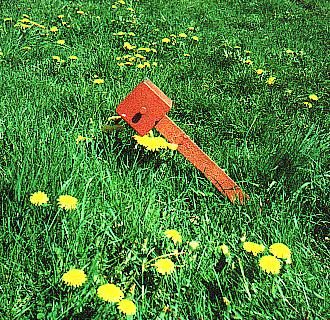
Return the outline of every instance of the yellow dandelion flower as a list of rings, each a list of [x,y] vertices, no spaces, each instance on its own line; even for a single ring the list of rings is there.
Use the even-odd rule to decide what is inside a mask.
[[[135,53],[135,57],[140,59],[143,60],[148,59],[146,57],[141,54],[137,53],[136,55]]]
[[[224,244],[220,246],[220,248],[222,251],[222,252],[225,256],[229,256],[230,254],[230,253],[229,249],[227,245]]]
[[[86,14],[85,13],[84,11],[79,10],[75,13],[82,15]]]
[[[269,77],[267,81],[265,82],[269,85],[273,85],[275,83],[276,77]]]
[[[131,57],[127,60],[131,61],[135,61],[136,59],[136,57]]]
[[[30,23],[35,26],[43,29],[46,29],[46,27],[36,22],[32,21]]]
[[[59,15],[57,16],[59,19],[63,19],[64,17],[64,15]]]
[[[115,35],[122,36],[126,35],[126,33],[121,31],[120,31]]]
[[[241,47],[236,45],[235,44],[234,49],[240,49]]]
[[[172,311],[171,310],[169,306],[167,305],[168,306],[164,306],[162,310],[164,313],[168,313]]]
[[[252,252],[255,257],[258,253],[259,253],[264,251],[265,247],[264,245],[251,242],[244,242],[243,245],[244,250],[248,252]]]
[[[148,62],[144,62],[144,66],[146,67],[150,67],[150,63]]]
[[[170,143],[167,142],[164,138],[160,137],[153,137],[154,143],[160,147],[158,148],[164,149],[168,149],[170,144]],[[175,148],[176,145],[175,144],[171,144],[171,147],[174,148]]]
[[[136,56],[134,57],[139,58],[143,60],[147,58],[146,57],[138,53],[134,55]]]
[[[118,303],[118,307],[117,305],[118,310],[127,315],[135,315],[136,313],[136,306],[132,301],[127,299],[123,299]]]
[[[309,94],[309,99],[313,101],[317,101],[319,99],[317,95],[313,94],[311,94],[310,96]]]
[[[138,135],[134,135],[133,137],[137,142],[139,144],[143,146],[148,150],[151,151],[155,151],[160,149],[164,149],[168,148],[168,144],[166,140],[164,138],[160,137],[152,137],[148,134],[147,134],[142,137]],[[145,66],[143,65],[142,65],[143,67]]]
[[[97,84],[103,84],[104,83],[104,79],[96,79],[92,81],[94,82],[92,83]]]
[[[132,8],[130,7],[126,9],[129,11],[133,12],[136,11]]]
[[[116,5],[112,5],[111,7],[112,9],[116,9],[118,7]]]
[[[131,36],[135,36],[135,33],[133,32],[128,32],[128,35]]]
[[[174,34],[170,34],[170,37],[176,38],[177,36]]]
[[[78,200],[74,197],[69,195],[62,195],[56,200],[58,200],[58,204],[60,208],[62,208],[66,210],[72,210],[76,209]]]
[[[290,250],[285,244],[281,243],[273,243],[269,248],[270,253],[272,253],[275,257],[285,259],[289,259],[291,256],[291,252]]]
[[[189,245],[193,250],[196,250],[199,245],[199,242],[195,241],[191,241],[190,240]]]
[[[262,69],[257,69],[256,72],[259,76],[260,75],[265,71]]]
[[[86,141],[87,139],[87,138],[81,135],[78,135],[77,140],[76,138],[76,142],[77,144],[82,141]]]
[[[152,50],[149,48],[142,47],[137,49],[139,50],[137,51],[142,51],[149,52]]]
[[[192,38],[194,41],[198,41],[200,39],[196,36],[192,36]]]
[[[272,256],[263,256],[259,261],[259,265],[263,271],[268,272],[266,273],[278,274],[280,270],[281,266],[281,264],[279,260],[276,257]]]
[[[150,137],[149,143],[150,141],[149,149],[147,146],[147,150],[157,149],[166,149],[168,147],[168,143],[167,142],[164,138],[160,137]]]
[[[150,137],[147,134],[143,136],[135,135],[134,134],[133,139],[135,139],[137,143],[141,145],[142,146],[146,147],[148,146],[148,142]]]
[[[30,28],[33,26],[25,24],[21,23],[23,24],[18,25],[22,28],[21,29],[25,30]]]
[[[140,69],[145,68],[145,65],[140,63],[139,64],[138,63],[136,67]]]
[[[244,61],[246,64],[251,65],[253,62],[249,59],[248,59]]]
[[[19,21],[23,23],[28,23],[31,21],[29,19],[25,18],[22,19],[17,21]]]
[[[124,63],[126,64],[125,65],[131,66],[134,65],[133,62],[128,61]]]
[[[168,38],[163,38],[162,41],[164,43],[168,43],[172,41]]]
[[[49,199],[46,193],[42,192],[43,191],[39,191],[35,193],[33,193],[30,197],[30,202],[35,205],[38,206],[43,205],[41,204],[46,204],[49,200]]]
[[[62,280],[64,281],[66,285],[77,287],[81,286],[87,279],[87,277],[83,270],[75,269],[71,269],[62,276]]]
[[[124,0],[120,0],[118,1],[119,3],[124,5],[125,3],[125,1]]]
[[[162,275],[173,273],[175,269],[175,265],[174,264],[170,259],[166,258],[164,259],[160,259],[156,261],[155,265],[156,269],[159,273],[164,274]]]
[[[153,48],[151,48],[151,50],[153,53],[157,53],[157,50]]]
[[[50,28],[50,31],[55,33],[56,31],[57,33],[58,29],[56,26],[54,26]]]
[[[167,230],[164,232],[167,238],[172,239],[175,245],[178,241],[178,243],[182,243],[182,238],[179,232],[175,230],[171,229],[172,230]]]
[[[247,54],[253,53],[249,50],[245,50],[243,51]]]
[[[58,39],[57,44],[62,45],[66,44],[65,43],[65,40],[59,40]]]
[[[188,36],[184,33],[180,33],[178,36],[181,38],[185,38]]]
[[[121,57],[119,56],[117,57],[116,58],[117,61],[121,60]]]
[[[168,143],[167,146],[169,150],[177,150],[178,149],[178,145],[174,143]],[[157,66],[157,62],[155,65]],[[154,63],[153,64],[154,66]]]
[[[62,59],[58,56],[52,56],[52,59],[58,61],[58,62]]]
[[[294,51],[293,51],[289,49],[287,49],[286,52],[288,54],[294,54]]]
[[[68,57],[70,58],[68,59],[73,60],[78,60],[78,57],[74,55],[72,55]]]
[[[312,103],[311,103],[307,101],[302,102],[308,107],[311,108],[312,107]]]
[[[136,48],[137,47],[132,45],[128,42],[124,42],[123,48],[129,50],[131,50]]]
[[[125,63],[117,63],[117,65],[121,67],[125,65]]]
[[[108,284],[110,283],[102,285],[98,288],[97,293],[98,297],[99,297],[104,300],[110,302],[118,302],[123,299],[124,295],[124,294],[120,288],[113,284]]]
[[[30,16],[26,14],[21,15],[25,18],[30,18]]]
[[[186,57],[190,57],[190,54],[186,53],[184,53],[183,56]]]
[[[230,301],[227,299],[229,298],[223,297],[223,302],[224,302],[226,306],[230,306]]]

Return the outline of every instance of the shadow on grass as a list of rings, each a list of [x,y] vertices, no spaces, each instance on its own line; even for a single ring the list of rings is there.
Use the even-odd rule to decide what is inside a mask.
[[[76,314],[75,315],[74,311],[70,311],[67,317],[63,318],[65,320],[79,320],[90,319],[94,319],[97,314],[97,311],[90,307],[85,307],[84,310]]]

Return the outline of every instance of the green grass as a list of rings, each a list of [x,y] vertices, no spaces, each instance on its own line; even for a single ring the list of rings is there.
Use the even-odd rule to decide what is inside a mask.
[[[234,1],[135,1],[111,10],[111,1],[86,1],[82,2],[37,0],[0,3],[0,211],[1,215],[0,280],[0,319],[124,319],[114,304],[105,302],[96,296],[97,287],[108,282],[116,283],[137,306],[136,319],[327,319],[329,315],[329,174],[329,123],[327,83],[327,13],[330,5],[325,1],[310,0]],[[120,102],[146,76],[175,102],[168,115],[251,196],[246,206],[234,206],[219,193],[210,182],[178,153],[167,151],[152,153],[135,146],[133,130],[123,123],[124,131],[105,132],[101,130]],[[286,243],[292,252],[292,265],[283,265],[279,276],[266,274],[258,266],[258,258],[244,251],[240,239],[245,232],[248,241],[262,243],[267,247],[276,242]],[[141,53],[159,65],[138,69],[136,65],[118,67],[116,57],[130,53],[122,48],[124,40],[140,47],[153,47],[157,52]],[[72,267],[84,270],[89,280],[79,288],[67,287],[60,278]],[[164,276],[156,272],[151,260],[167,253],[177,266],[174,273]],[[35,27],[23,31],[14,25],[24,14],[47,27],[58,26],[57,34]],[[57,207],[57,197],[67,193],[79,199],[77,210],[66,211]],[[37,207],[30,203],[30,195],[40,190],[46,192],[50,198],[49,205]],[[177,229],[184,241],[179,247],[164,236],[165,229]],[[186,32],[187,39],[178,39],[175,44],[163,44],[161,39]],[[225,258],[220,248],[223,243],[229,247],[231,255]],[[307,107],[309,94],[316,94],[320,99]],[[194,252],[187,243],[193,239],[201,243]],[[70,28],[61,25],[58,14],[64,14]],[[135,36],[113,36],[118,31],[134,32]],[[106,81],[101,85],[93,85],[94,74]],[[78,135],[88,137],[91,141],[76,143]],[[67,61],[61,64],[51,59],[55,54]],[[265,84],[270,75],[276,77],[274,85]],[[55,43],[60,39],[67,41],[63,47]],[[69,55],[77,55],[78,61],[69,61]],[[255,71],[260,68],[266,71],[261,77]],[[191,40],[192,34],[199,37],[198,42]],[[252,66],[243,62],[247,59],[253,60]],[[224,296],[231,302],[228,307],[224,302]],[[84,10],[84,15],[77,14],[76,10]],[[286,54],[288,48],[297,54]],[[134,295],[128,293],[134,284]],[[132,6],[135,14],[125,9]],[[179,250],[179,256],[173,255],[175,249]],[[165,305],[171,311],[162,312]]]

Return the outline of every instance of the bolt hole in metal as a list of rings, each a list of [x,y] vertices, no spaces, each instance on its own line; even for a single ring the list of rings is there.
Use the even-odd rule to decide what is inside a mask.
[[[135,114],[132,119],[132,123],[138,123],[140,120],[142,116],[143,115],[139,112]]]

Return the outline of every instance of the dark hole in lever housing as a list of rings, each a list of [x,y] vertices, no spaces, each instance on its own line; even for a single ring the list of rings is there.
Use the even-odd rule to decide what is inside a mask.
[[[132,122],[135,123],[139,122],[142,116],[143,115],[139,112],[135,114],[132,119]]]

